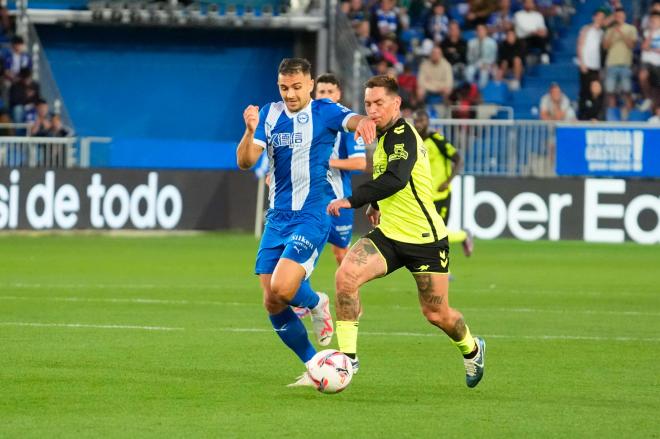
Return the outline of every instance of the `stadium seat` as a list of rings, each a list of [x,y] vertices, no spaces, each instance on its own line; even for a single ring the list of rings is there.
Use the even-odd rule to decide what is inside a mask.
[[[501,105],[505,104],[509,99],[509,93],[507,85],[503,82],[499,82],[489,81],[485,87],[481,90],[482,100],[485,102]]]
[[[621,121],[621,112],[619,108],[617,107],[613,107],[615,108],[608,108],[606,112],[606,120],[609,121]]]
[[[633,122],[633,121],[637,122],[641,121],[646,122],[652,115],[652,113],[648,111],[635,110],[631,110],[628,116],[627,120]]]

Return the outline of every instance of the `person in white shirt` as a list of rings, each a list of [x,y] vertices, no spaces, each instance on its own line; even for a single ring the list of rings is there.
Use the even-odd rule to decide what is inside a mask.
[[[603,35],[603,22],[605,18],[605,13],[601,10],[596,10],[592,16],[592,23],[583,26],[580,32],[577,44],[577,55],[580,72],[579,76],[580,80],[580,88],[579,95],[580,99],[584,98],[588,95],[591,82],[595,80],[600,80],[600,72],[602,64],[601,55],[601,46]]]
[[[641,66],[639,76],[640,86],[644,95],[647,100],[646,102],[649,107],[652,103],[660,107],[660,12],[654,10],[650,15],[648,22],[648,27],[644,32],[644,38],[641,47],[642,51],[641,56]]]
[[[467,81],[473,84],[478,76],[478,81],[479,87],[483,88],[487,85],[490,75],[494,70],[497,59],[498,48],[495,40],[488,36],[488,31],[486,25],[478,24],[476,30],[477,36],[468,42],[468,46],[467,59],[468,65],[465,72]]]
[[[548,31],[543,17],[541,13],[537,11],[534,0],[525,0],[522,10],[518,11],[514,16],[514,28],[519,39],[524,43],[527,55],[530,49],[536,49],[541,52],[541,62],[545,64],[549,63],[549,56]]]

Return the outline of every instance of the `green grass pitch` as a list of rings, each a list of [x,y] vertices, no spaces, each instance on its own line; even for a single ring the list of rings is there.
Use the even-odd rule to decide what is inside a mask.
[[[426,323],[419,310],[413,281],[405,269],[362,288],[364,308],[359,341],[361,370],[345,393],[326,396],[307,388],[285,388],[303,369],[273,333],[262,307],[258,280],[252,273],[256,242],[250,235],[208,234],[191,236],[141,237],[0,235],[0,438],[74,437],[237,437],[254,438],[277,437],[433,438],[446,437],[567,437],[660,437],[660,249],[656,246],[587,244],[582,242],[553,242],[479,241],[472,259],[464,258],[457,248],[452,254],[451,304],[463,312],[473,333],[483,335],[488,343],[485,378],[475,390],[465,387],[461,356],[445,336]],[[327,248],[312,280],[316,289],[333,293],[334,259]]]

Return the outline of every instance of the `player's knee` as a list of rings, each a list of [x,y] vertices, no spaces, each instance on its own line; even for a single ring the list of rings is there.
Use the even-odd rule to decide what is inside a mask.
[[[451,328],[453,322],[450,314],[447,310],[443,309],[439,309],[423,308],[422,311],[425,317],[429,323],[433,325],[442,329]]]
[[[271,289],[270,300],[276,303],[283,304],[287,304],[292,298],[295,295],[296,289],[294,289],[290,286],[280,282],[275,282],[271,284]]]

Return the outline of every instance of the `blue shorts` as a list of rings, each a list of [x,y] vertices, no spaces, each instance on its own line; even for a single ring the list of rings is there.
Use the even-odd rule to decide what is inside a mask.
[[[632,74],[630,66],[611,66],[606,68],[605,88],[607,93],[614,93],[618,91],[626,93],[631,93],[632,85],[631,76]]]
[[[306,279],[310,276],[318,260],[320,254],[327,240],[330,227],[330,218],[325,212],[311,213],[296,211],[281,211],[270,209],[266,216],[266,224],[257,255],[255,270],[255,274],[272,274],[280,258],[285,258],[293,260],[303,266],[306,272]]]
[[[340,216],[331,216],[331,227],[328,242],[340,248],[347,248],[351,242],[354,218],[354,209],[340,209]]]

